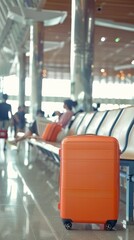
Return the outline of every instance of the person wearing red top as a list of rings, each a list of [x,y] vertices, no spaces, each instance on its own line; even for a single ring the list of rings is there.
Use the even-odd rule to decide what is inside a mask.
[[[59,114],[59,116],[58,123],[61,124],[62,128],[64,128],[69,124],[71,120],[73,115],[74,115],[73,108],[75,105],[74,106],[74,101],[70,99],[66,99],[65,101],[64,99],[64,103],[63,107],[65,110],[64,112]]]

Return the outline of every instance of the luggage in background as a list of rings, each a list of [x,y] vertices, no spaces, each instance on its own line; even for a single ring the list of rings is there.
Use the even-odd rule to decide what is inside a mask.
[[[47,123],[46,127],[42,135],[42,139],[46,141],[48,141],[55,142],[60,131],[62,130],[62,126],[60,124],[56,123]]]
[[[8,134],[7,130],[1,129],[0,130],[0,138],[7,139],[8,138]]]
[[[60,216],[66,228],[71,230],[73,222],[86,223],[99,223],[104,224],[105,230],[110,230],[114,227],[116,223],[118,218],[119,204],[119,147],[118,142],[115,138],[106,136],[86,135],[79,135],[75,136],[69,136],[65,138],[62,142],[60,153],[61,160],[60,165],[60,201],[59,206],[60,212]]]

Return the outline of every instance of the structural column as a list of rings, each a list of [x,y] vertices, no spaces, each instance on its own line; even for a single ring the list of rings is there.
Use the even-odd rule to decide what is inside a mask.
[[[94,21],[95,1],[93,0],[73,0],[72,3],[72,12],[71,35],[71,55],[70,53],[71,59],[70,58],[71,66],[71,93],[77,100],[80,93],[84,93],[83,102],[83,107],[85,111],[90,111],[92,108],[92,95],[93,65],[93,59],[94,37]]]
[[[30,26],[30,50],[29,69],[29,75],[31,83],[31,94],[30,101],[31,99],[30,108],[30,114],[31,112],[33,119],[38,108],[41,108],[42,94],[42,77],[43,59],[43,35],[42,26],[41,24],[43,23],[35,23]]]
[[[18,69],[17,67],[18,71],[19,85],[19,99],[18,97],[19,104],[17,105],[25,105],[25,86],[26,70],[26,62],[25,53],[24,53],[20,51],[20,53],[18,55]]]

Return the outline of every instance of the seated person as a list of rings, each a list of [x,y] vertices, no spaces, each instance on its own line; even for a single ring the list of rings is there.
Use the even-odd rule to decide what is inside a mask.
[[[56,123],[58,123],[64,130],[67,127],[70,122],[72,117],[74,114],[73,109],[74,105],[74,101],[73,101],[70,99],[66,99],[64,102],[63,108],[66,110],[62,113],[56,112],[58,116],[58,120],[57,118]],[[12,141],[9,142],[13,144],[15,143],[15,144],[20,141],[24,140],[31,137],[34,138],[42,140],[42,139],[41,135],[40,137],[37,131],[37,124],[36,120],[35,120],[32,125],[29,129],[24,135],[20,137],[16,137],[16,139]],[[40,110],[37,111],[37,116],[40,117],[44,116],[42,115],[42,111]],[[35,134],[35,136],[32,135]]]
[[[33,133],[34,134],[37,136],[39,135],[38,133],[36,120],[34,120],[34,121],[29,128],[27,132],[25,132],[23,136],[18,137],[17,135],[15,139],[15,140],[10,141],[8,142],[12,144],[16,144],[16,143],[26,139],[32,137]],[[40,109],[38,109],[36,113],[36,116],[39,117],[44,117],[45,114],[44,111],[43,111]]]
[[[59,117],[57,122],[60,124],[61,124],[62,128],[64,128],[68,125],[71,120],[71,119],[74,114],[73,109],[74,105],[74,101],[71,100],[71,99],[67,99],[64,101],[63,108],[66,110],[62,113],[57,112],[59,113],[58,114]]]

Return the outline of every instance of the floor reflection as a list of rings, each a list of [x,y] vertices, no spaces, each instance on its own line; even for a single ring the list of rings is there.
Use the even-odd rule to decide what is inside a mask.
[[[27,240],[32,240],[36,239],[41,240],[46,236],[51,239],[53,239],[53,236],[51,232],[40,211],[33,200],[33,196],[26,184],[19,176],[16,170],[15,160],[15,156],[8,158],[10,156],[5,152],[1,152],[2,157],[0,161],[0,224],[0,240],[22,240],[20,239]]]

